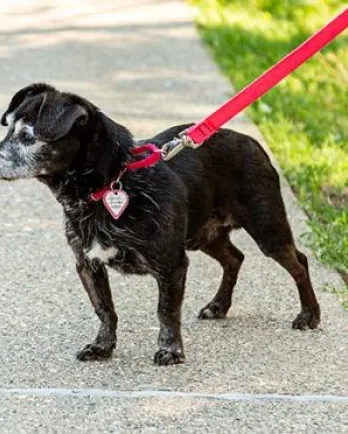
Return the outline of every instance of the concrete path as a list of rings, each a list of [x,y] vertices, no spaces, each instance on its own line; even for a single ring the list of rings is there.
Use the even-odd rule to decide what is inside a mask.
[[[183,331],[188,363],[162,369],[151,364],[157,336],[156,304],[158,291],[152,278],[126,278],[111,272],[111,279],[120,318],[118,349],[111,361],[103,363],[82,363],[75,360],[75,352],[96,335],[97,320],[75,274],[73,257],[68,248],[62,231],[61,210],[45,187],[33,181],[0,184],[0,280],[0,432],[32,433],[167,432],[347,433],[348,427],[348,314],[342,310],[336,297],[322,290],[328,285],[339,287],[342,283],[337,275],[310,258],[312,277],[323,311],[322,329],[312,332],[291,331],[291,322],[299,310],[297,291],[288,275],[274,263],[261,255],[252,240],[242,232],[233,234],[234,241],[246,254],[230,316],[224,321],[202,322],[196,319],[197,312],[211,297],[219,283],[220,269],[200,253],[192,255],[183,316]],[[182,1],[164,0],[1,0],[0,55],[0,108],[4,110],[13,92],[33,81],[46,81],[89,98],[120,123],[125,123],[139,139],[176,123],[199,120],[232,94],[232,88],[219,73],[200,42],[192,22],[191,12]],[[283,189],[296,237],[306,230],[305,219],[285,184]],[[259,132],[241,115],[232,126],[260,138]]]

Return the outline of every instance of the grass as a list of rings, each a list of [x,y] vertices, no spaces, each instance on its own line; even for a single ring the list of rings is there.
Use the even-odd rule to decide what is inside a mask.
[[[318,259],[341,272],[348,286],[348,122],[347,118],[348,96],[348,38],[344,33],[332,43],[248,109],[248,113],[259,127],[279,162],[285,175],[309,217],[310,230],[303,236],[305,243],[311,247]],[[197,9],[197,23],[204,41],[210,47],[217,62],[238,90],[250,82],[321,27],[345,7],[345,0],[190,0]]]

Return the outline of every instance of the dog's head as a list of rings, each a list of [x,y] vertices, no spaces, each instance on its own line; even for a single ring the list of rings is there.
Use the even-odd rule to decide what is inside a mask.
[[[6,111],[1,118],[1,125],[8,127],[7,135],[0,144],[0,178],[9,180],[26,177],[34,177],[42,175],[50,175],[63,170],[68,167],[76,156],[81,146],[80,133],[87,124],[90,109],[84,100],[69,94],[59,92],[51,86],[44,84],[33,84],[18,91],[13,97]]]

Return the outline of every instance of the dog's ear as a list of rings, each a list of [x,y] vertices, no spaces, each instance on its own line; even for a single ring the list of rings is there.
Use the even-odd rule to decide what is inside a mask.
[[[13,97],[7,109],[1,117],[0,122],[2,126],[7,126],[7,121],[6,119],[8,114],[12,113],[23,103],[26,98],[30,98],[40,94],[44,92],[56,90],[52,86],[42,83],[34,83],[19,90]]]
[[[34,130],[35,135],[41,140],[49,142],[58,140],[64,137],[69,133],[76,122],[79,121],[80,125],[85,124],[87,120],[88,116],[87,110],[82,105],[75,103],[65,96],[55,92],[50,92],[45,94],[35,123]]]

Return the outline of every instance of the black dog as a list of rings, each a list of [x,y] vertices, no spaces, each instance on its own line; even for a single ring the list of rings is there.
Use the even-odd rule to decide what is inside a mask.
[[[299,293],[302,309],[292,324],[295,329],[316,328],[320,321],[320,310],[310,281],[306,256],[296,249],[280,193],[279,178],[268,157],[260,145],[250,137],[223,128],[197,150],[186,149],[168,163],[160,162],[154,166],[124,173],[121,180],[123,189],[129,198],[129,203],[116,221],[101,201],[91,201],[91,195],[116,180],[127,162],[137,159],[132,154],[135,144],[129,131],[111,120],[85,99],[69,93],[62,93],[45,84],[33,84],[15,93],[0,123],[8,126],[8,133],[0,145],[0,178],[7,180],[34,176],[47,185],[63,207],[66,221],[66,235],[77,261],[77,271],[101,322],[96,339],[76,355],[81,360],[109,358],[116,343],[117,315],[114,308],[105,264],[124,273],[151,274],[156,278],[159,288],[158,317],[160,322],[159,349],[155,355],[154,362],[161,365],[180,363],[185,360],[180,328],[181,324],[181,311],[188,261],[185,250],[200,250],[218,261],[223,268],[222,283],[215,296],[199,313],[200,319],[221,318],[225,317],[231,305],[231,297],[244,256],[230,241],[229,232],[235,228],[244,228],[255,240],[264,254],[273,258],[287,270],[295,280]],[[148,141],[160,146],[174,138],[190,125],[181,125],[166,130]]]

